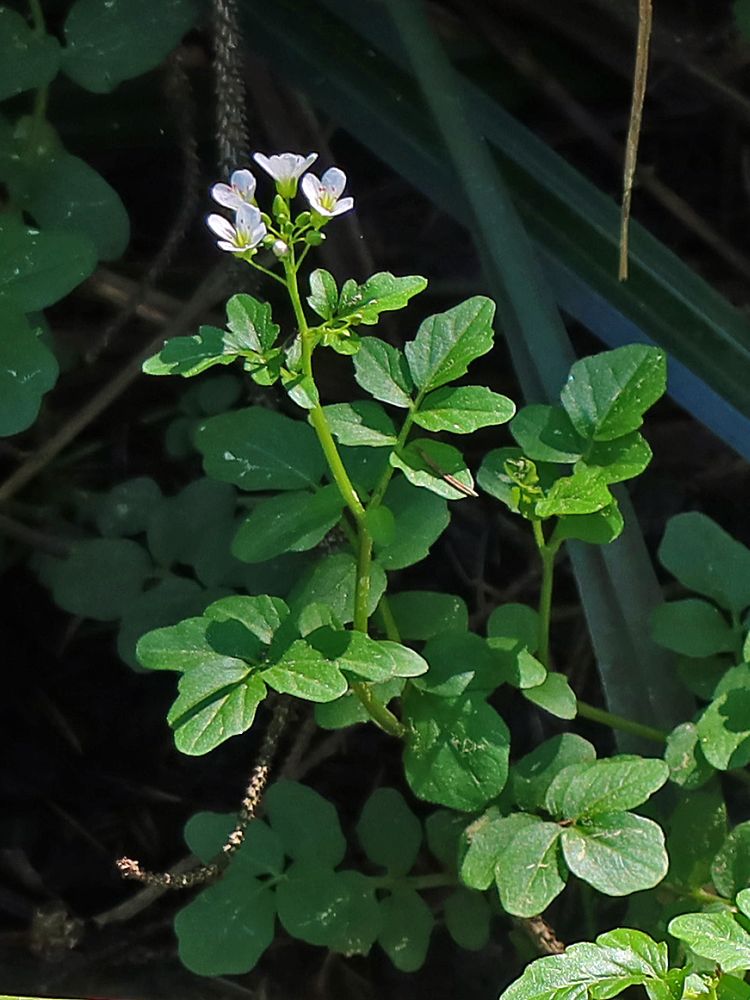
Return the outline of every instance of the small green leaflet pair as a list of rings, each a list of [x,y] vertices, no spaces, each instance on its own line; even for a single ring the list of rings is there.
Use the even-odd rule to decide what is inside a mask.
[[[532,520],[558,519],[548,543],[554,549],[569,537],[599,544],[610,542],[622,532],[623,520],[610,486],[641,474],[651,459],[651,450],[639,431],[645,411],[664,393],[666,386],[666,358],[662,350],[642,345],[630,345],[575,362],[561,394],[561,406],[532,405],[522,408],[509,425],[518,447],[500,448],[487,454],[477,475],[480,486],[505,504],[512,511]],[[573,466],[568,474],[560,466]]]
[[[655,822],[629,811],[644,802],[668,780],[668,768],[661,760],[622,756],[597,761],[593,746],[574,734],[565,734],[543,744],[513,767],[510,789],[521,811],[506,814],[493,805],[465,830],[463,854],[459,871],[464,884],[483,891],[495,883],[504,910],[519,917],[540,914],[564,888],[570,871],[606,895],[621,896],[653,887],[667,875],[668,863],[662,830]]]
[[[249,729],[268,688],[314,702],[330,702],[343,696],[349,688],[349,677],[356,681],[376,682],[419,675],[428,669],[427,663],[413,650],[394,642],[374,640],[357,631],[345,631],[332,619],[329,607],[309,604],[296,622],[284,601],[278,598],[230,596],[211,603],[202,615],[146,634],[138,643],[137,654],[142,665],[150,669],[173,670],[181,673],[178,696],[169,713],[168,722],[174,730],[176,746],[184,753],[195,755],[207,753],[226,740]]]
[[[220,881],[204,890],[175,917],[181,961],[200,975],[240,974],[251,970],[275,936],[276,917],[290,936],[348,955],[368,953],[377,942],[400,971],[413,972],[423,965],[436,919],[435,907],[439,900],[446,927],[459,946],[478,951],[489,939],[490,907],[481,894],[462,887],[454,880],[458,830],[449,813],[434,812],[423,826],[396,789],[378,788],[367,801],[355,829],[368,874],[340,868],[348,848],[334,807],[313,790],[293,782],[281,781],[270,787],[264,799],[265,819],[252,822],[245,841]],[[186,841],[204,862],[214,858],[235,820],[230,816],[200,812],[186,826]],[[433,856],[448,868],[439,897],[430,896],[430,906],[422,894],[423,878],[410,872],[423,852],[423,841]]]
[[[750,988],[741,978],[725,973],[749,968],[750,954],[741,951],[748,945],[730,937],[724,943],[712,938],[710,932],[700,933],[693,924],[685,924],[711,915],[692,914],[676,918],[670,925],[670,934],[698,945],[701,955],[718,963],[724,971],[692,972],[690,966],[670,969],[667,944],[654,940],[639,930],[620,928],[601,935],[593,942],[573,944],[563,954],[546,957],[531,963],[520,978],[501,994],[501,1000],[608,1000],[632,986],[643,986],[650,1000],[749,1000]],[[719,961],[720,954],[729,960],[726,967]],[[738,926],[727,914],[727,932],[730,923]]]

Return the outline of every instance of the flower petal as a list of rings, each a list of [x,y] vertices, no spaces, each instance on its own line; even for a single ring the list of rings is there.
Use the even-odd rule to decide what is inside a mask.
[[[336,167],[331,167],[322,175],[321,184],[338,198],[342,193],[346,184],[346,176],[344,172]]]
[[[235,229],[224,217],[217,214],[208,215],[207,224],[214,234],[225,240],[233,240],[235,237]]]
[[[246,169],[241,169],[233,172],[230,179],[231,187],[245,202],[250,203],[254,196],[256,185],[256,179],[250,170]]]
[[[337,216],[346,212],[352,209],[354,205],[354,197],[347,197],[339,200],[331,212],[331,216]]]
[[[237,209],[242,202],[234,190],[229,185],[222,183],[217,183],[211,189],[211,196],[216,202],[224,207],[234,210]]]

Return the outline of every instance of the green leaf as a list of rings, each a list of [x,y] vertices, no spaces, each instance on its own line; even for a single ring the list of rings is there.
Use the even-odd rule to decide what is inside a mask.
[[[147,542],[154,560],[162,566],[169,567],[177,563],[186,564],[194,567],[197,577],[207,586],[218,586],[240,566],[229,554],[229,542],[234,530],[234,517],[236,505],[236,493],[231,486],[203,477],[192,481],[176,496],[165,499],[152,511],[147,530]],[[196,525],[200,525],[200,530],[196,532]]]
[[[362,338],[360,349],[354,358],[355,378],[358,384],[376,399],[403,408],[408,408],[411,404],[413,385],[404,355],[397,349],[376,337]]]
[[[322,656],[304,640],[296,640],[273,665],[262,671],[260,675],[267,684],[279,693],[288,694],[314,702],[328,702],[336,699],[346,692],[348,686],[345,678],[336,665]]]
[[[425,821],[425,830],[427,845],[431,854],[450,871],[455,871],[457,865],[459,841],[464,831],[466,820],[464,815],[442,809],[436,809],[428,815]]]
[[[714,767],[722,771],[745,766],[750,760],[750,668],[745,663],[729,672],[717,688],[717,696],[699,717],[696,726],[701,748],[706,759]]]
[[[344,728],[360,723],[367,723],[371,721],[371,717],[353,690],[349,689],[345,695],[333,702],[315,705],[315,719],[320,728],[333,730]],[[388,705],[390,701],[401,695],[405,682],[403,678],[394,678],[387,681],[370,685],[372,692],[383,704]]]
[[[523,452],[518,448],[501,448],[492,450],[486,454],[477,474],[477,482],[483,490],[501,501],[514,513],[518,513],[517,486],[515,482],[508,474],[505,469],[505,461],[513,461],[523,458]]]
[[[242,843],[232,857],[232,868],[239,867],[243,874],[281,876],[284,866],[284,852],[279,838],[263,820],[255,819],[246,830]],[[214,861],[236,824],[236,815],[205,811],[193,815],[185,825],[184,836],[189,849],[205,864]],[[232,871],[233,876],[239,873]]]
[[[237,357],[236,353],[227,349],[225,342],[225,331],[211,326],[200,326],[198,334],[171,338],[167,340],[159,353],[147,359],[142,366],[143,373],[158,376],[179,374],[187,378],[197,375],[217,364],[224,365],[231,364]]]
[[[557,774],[566,767],[573,764],[591,764],[596,758],[596,751],[590,742],[575,734],[563,733],[544,742],[516,763],[511,770],[511,782],[514,798],[520,808],[534,813],[546,809],[545,797],[547,789]]]
[[[404,447],[390,453],[389,459],[392,466],[402,470],[407,478],[413,485],[426,488],[440,496],[455,500],[475,495],[473,478],[462,455],[455,447],[430,439],[425,438],[412,441]]]
[[[143,592],[129,604],[121,618],[117,641],[117,650],[121,659],[131,667],[137,668],[138,662],[136,651],[138,641],[146,634],[157,628],[171,625],[201,613],[208,598],[207,592],[194,580],[173,576],[168,576]],[[175,660],[169,660],[173,665],[168,669],[175,669]],[[202,635],[199,641],[206,642]]]
[[[733,0],[732,9],[736,26],[744,39],[750,38],[750,5],[747,0]]]
[[[96,539],[77,543],[69,558],[55,562],[51,579],[54,600],[64,611],[99,621],[112,621],[121,617],[130,605],[140,594],[146,580],[152,573],[151,562],[144,548],[131,540],[119,539]]]
[[[377,641],[358,631],[346,631],[323,627],[307,636],[307,641],[328,659],[335,660],[338,668],[354,674],[369,681],[382,682],[394,677],[414,677],[425,673],[428,669],[428,663],[416,652],[396,642],[384,640]]]
[[[419,408],[414,414],[414,422],[419,426],[432,432],[447,431],[454,433],[471,433],[481,428],[506,423],[514,414],[515,406],[511,400],[482,386],[469,386],[454,388],[442,388],[428,394],[423,400]]]
[[[257,674],[252,675],[243,661],[226,657],[223,662],[206,663],[183,674],[178,685],[179,693],[168,714],[167,720],[175,734],[175,746],[183,753],[196,756],[205,754],[233,736],[242,734],[252,726],[258,706],[266,696],[266,686]]]
[[[196,975],[211,976],[241,974],[251,970],[274,939],[276,910],[275,894],[269,886],[254,878],[244,878],[241,884],[228,873],[218,882],[206,888],[176,915],[174,927],[179,943],[179,956],[182,963]]]
[[[560,857],[558,843],[563,829],[558,824],[542,821],[535,816],[527,816],[528,823],[519,827],[506,843],[502,852],[498,854],[495,869],[495,877],[502,905],[507,912],[517,916],[533,916],[542,912],[565,887],[567,874]]]
[[[465,373],[472,361],[491,350],[493,342],[492,322],[495,310],[494,302],[483,296],[476,296],[440,314],[433,315],[422,322],[414,340],[406,344],[405,352],[414,383],[423,393],[455,380]]]
[[[375,545],[388,546],[394,541],[396,532],[395,525],[395,519],[391,511],[381,504],[380,506],[367,508],[364,515],[364,522],[372,538]]]
[[[727,832],[727,812],[719,782],[713,782],[700,790],[689,792],[681,796],[676,808],[670,817],[667,841],[667,849],[670,859],[669,880],[692,890],[701,888],[710,882],[712,863],[725,841]]]
[[[407,888],[398,888],[380,902],[382,925],[378,941],[396,968],[403,972],[413,972],[421,968],[425,961],[435,920],[431,909],[414,890]]]
[[[297,490],[317,486],[326,468],[325,459],[312,429],[305,424],[263,407],[251,407],[218,415],[200,423],[195,436],[196,445],[204,457],[204,465],[207,475],[220,481],[233,483],[246,491]]]
[[[394,446],[397,438],[395,426],[390,418],[378,403],[366,400],[324,406],[323,410],[333,435],[342,445],[377,447]]]
[[[593,513],[609,505],[613,501],[605,477],[600,470],[582,465],[576,467],[572,475],[562,477],[556,480],[543,498],[537,501],[534,509],[537,516],[541,518],[563,515],[580,515]]]
[[[491,613],[486,624],[488,643],[492,649],[510,652],[517,652],[521,649],[525,649],[532,653],[537,652],[539,635],[539,613],[527,605],[513,602],[497,606]]]
[[[675,728],[668,736],[664,756],[670,772],[670,780],[685,789],[696,789],[706,783],[714,773],[714,769],[706,760],[700,746],[698,731],[694,723],[686,722]]]
[[[501,791],[507,780],[510,736],[507,727],[499,715],[477,694],[465,694],[457,698],[440,698],[411,689],[403,702],[403,720],[410,730],[404,753],[404,765],[409,785],[418,797],[459,810],[468,811],[480,809]]]
[[[359,285],[352,279],[347,280],[343,285],[335,315],[337,319],[345,318],[353,325],[373,325],[377,323],[382,312],[402,309],[407,305],[410,298],[424,290],[428,283],[426,278],[419,276],[396,277],[389,272],[380,272],[373,275],[363,284]]]
[[[535,461],[562,463],[573,463],[579,460],[586,450],[588,441],[577,432],[565,411],[559,407],[540,404],[533,404],[522,407],[510,423],[511,433],[525,455]]]
[[[305,551],[315,547],[340,520],[344,502],[336,484],[330,484],[312,494],[308,491],[288,492],[259,502],[240,526],[232,543],[231,552],[239,559],[248,563],[264,562],[288,551]]]
[[[563,830],[561,837],[563,854],[569,870],[607,896],[622,896],[654,887],[665,877],[668,869],[668,859],[664,845],[664,836],[660,827],[651,820],[626,812],[614,812],[609,814],[599,814],[591,825],[569,827]]]
[[[718,892],[728,898],[734,898],[738,891],[750,885],[750,821],[746,821],[734,827],[715,856],[711,869],[711,877]]]
[[[368,880],[357,872],[335,872],[320,868],[311,863],[298,862],[290,867],[276,891],[279,918],[287,933],[305,942],[349,954],[367,954],[381,929],[381,917],[374,891]]]
[[[93,273],[96,263],[96,253],[92,241],[82,234],[52,230],[41,232],[37,229],[27,227],[7,212],[0,215],[0,295],[12,297],[14,304],[24,312],[30,312],[46,308],[65,296]]]
[[[432,492],[414,486],[403,477],[399,477],[390,483],[383,502],[393,514],[395,523],[394,539],[387,544],[377,543],[375,548],[379,562],[388,570],[396,570],[418,563],[428,555],[433,544],[448,526],[450,515],[446,500]]]
[[[310,293],[307,299],[308,304],[318,316],[327,321],[332,319],[335,313],[339,297],[338,289],[334,278],[329,272],[323,269],[316,269],[311,272],[309,279]]]
[[[730,536],[705,514],[690,512],[672,517],[669,521],[658,552],[661,563],[686,588],[708,597],[727,610],[738,613],[750,605],[750,550]]]
[[[150,516],[162,499],[161,489],[153,479],[146,477],[138,477],[118,484],[97,502],[96,519],[96,527],[104,537],[118,537],[136,535],[146,530]]]
[[[21,432],[33,424],[39,412],[43,395],[55,385],[58,373],[58,364],[53,354],[39,336],[41,331],[32,328],[23,312],[10,297],[0,296],[0,326],[2,330],[0,341],[0,436],[8,436]]]
[[[399,792],[392,788],[381,787],[374,792],[366,802],[356,828],[359,840],[369,860],[386,869],[391,876],[399,877],[407,874],[415,864],[422,842],[422,825]]]
[[[496,806],[492,806],[484,813],[476,819],[464,830],[461,846],[463,850],[460,859],[459,872],[461,880],[469,887],[479,890],[486,890],[492,885],[496,865],[503,852],[518,831],[527,830],[531,824],[538,821],[538,817],[532,817],[525,813],[514,813],[508,816],[502,815]]]
[[[693,598],[663,604],[655,608],[651,620],[652,637],[661,645],[675,652],[694,657],[702,657],[721,652],[731,652],[736,644],[736,639],[733,631],[725,617],[715,606],[703,600]]]
[[[100,260],[111,261],[121,257],[128,245],[130,237],[130,222],[124,206],[118,194],[101,175],[80,158],[61,151],[33,173],[33,183],[28,204],[29,210],[40,227],[84,236],[90,239]]]
[[[663,760],[652,758],[613,757],[583,765],[572,765],[575,770],[564,769],[550,787],[548,802],[555,803],[557,816],[561,819],[594,819],[600,815],[631,809],[643,803],[668,780],[668,768]],[[558,789],[564,786],[565,791],[560,799]]]
[[[430,667],[429,672],[413,682],[416,688],[443,697],[454,698],[468,690],[481,691],[486,695],[501,685],[504,681],[503,662],[500,656],[490,648],[481,637],[471,632],[442,632],[429,641],[422,652]]]
[[[356,560],[348,553],[340,553],[325,557],[317,562],[310,573],[300,581],[289,596],[290,606],[298,612],[309,604],[323,604],[329,607],[337,621],[344,625],[354,620],[354,602],[356,575]],[[373,613],[386,588],[385,574],[379,563],[375,562],[371,565],[370,580],[370,598],[368,613]]]
[[[123,80],[139,75],[159,65],[195,22],[199,6],[192,0],[76,0],[69,12],[64,29],[66,44],[63,54],[63,71],[81,86],[96,93],[109,93]]]
[[[549,956],[533,962],[526,967],[522,976],[508,987],[501,995],[500,1000],[582,1000],[590,996],[602,1000],[615,996],[631,986],[641,984],[652,987],[665,981],[668,974],[668,956],[666,944],[655,942],[642,931],[620,928],[599,936],[594,943],[585,942],[572,945],[562,954]]]
[[[389,608],[402,639],[410,641],[425,641],[444,631],[466,631],[468,627],[468,609],[464,600],[454,595],[435,592],[414,590],[387,596]]]
[[[550,542],[555,543],[570,539],[576,539],[593,544],[602,545],[610,543],[620,536],[624,527],[624,520],[616,501],[612,501],[609,505],[594,513],[582,515],[567,515],[560,517],[555,526]]]
[[[4,6],[0,11],[0,101],[27,90],[45,87],[56,77],[60,64],[60,45],[53,36],[34,31],[23,17]]]
[[[633,344],[578,361],[571,367],[570,374],[561,394],[561,401],[576,430],[585,438],[591,438],[597,441],[609,441],[623,436],[639,428],[645,411],[664,393],[666,386],[666,355],[661,349],[639,344]]]
[[[446,928],[457,945],[465,950],[479,951],[485,948],[489,942],[491,911],[488,903],[482,894],[460,887],[444,901],[444,915]]]
[[[289,780],[282,780],[274,783],[267,791],[264,800],[271,827],[280,838],[286,854],[295,860],[324,868],[337,866],[343,859],[346,849],[346,844],[334,806],[311,788]]]
[[[740,910],[746,917],[750,916],[750,889],[743,889],[737,894],[736,903]]]
[[[577,711],[577,699],[566,678],[563,674],[555,672],[548,672],[542,683],[536,685],[523,688],[524,697],[529,701],[558,718],[565,719],[572,719],[576,717]]]
[[[609,484],[620,482],[640,475],[651,461],[652,451],[645,439],[637,431],[611,441],[597,441],[589,448],[584,456],[583,461],[587,467],[600,469]]]
[[[235,595],[222,598],[210,604],[204,612],[205,617],[217,622],[228,621],[238,621],[264,645],[270,645],[278,631],[289,615],[289,609],[285,602],[279,598],[262,595],[254,596]]]
[[[145,634],[138,643],[136,652],[139,662],[145,669],[187,671],[207,665],[215,665],[219,668],[227,663],[227,657],[216,652],[206,639],[206,632],[210,621],[203,617],[195,617],[182,620],[176,624],[155,629]],[[234,659],[230,666],[239,664]]]
[[[227,324],[231,334],[225,336],[226,347],[240,354],[264,354],[272,348],[278,336],[280,327],[272,321],[271,304],[262,302],[247,294],[234,294],[226,303]]]
[[[670,934],[685,943],[696,954],[719,965],[724,973],[750,969],[750,936],[727,911],[707,913],[691,913],[678,916],[669,923],[668,929]]]

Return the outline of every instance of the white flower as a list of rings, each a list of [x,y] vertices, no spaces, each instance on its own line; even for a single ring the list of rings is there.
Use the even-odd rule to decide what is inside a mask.
[[[234,225],[222,216],[215,214],[210,215],[207,220],[208,227],[219,237],[218,246],[223,250],[235,253],[241,253],[255,248],[263,239],[267,233],[266,224],[262,221],[260,211],[256,206],[243,203],[237,210]]]
[[[229,185],[222,183],[215,184],[211,190],[211,196],[219,204],[234,211],[238,210],[243,204],[253,204],[256,184],[255,178],[249,170],[243,169],[232,172]]]
[[[296,193],[297,183],[299,179],[317,158],[317,153],[310,153],[306,157],[293,153],[286,153],[269,156],[257,152],[252,155],[257,164],[276,181],[278,191],[283,197],[292,198]]]
[[[353,197],[341,198],[346,182],[346,175],[339,168],[333,167],[326,171],[320,179],[311,174],[306,174],[303,178],[301,184],[303,192],[313,210],[322,216],[332,218],[352,209],[354,202]]]

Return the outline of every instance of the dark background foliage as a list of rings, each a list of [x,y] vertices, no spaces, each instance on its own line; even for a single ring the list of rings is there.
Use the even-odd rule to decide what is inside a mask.
[[[481,955],[461,952],[438,930],[424,970],[410,977],[396,973],[381,953],[349,961],[280,936],[253,974],[233,980],[203,981],[183,970],[176,958],[170,919],[183,901],[170,894],[113,922],[101,917],[137,894],[116,875],[113,858],[133,851],[158,867],[183,857],[182,824],[197,809],[233,810],[253,755],[253,738],[233,741],[203,759],[177,754],[164,719],[173,691],[172,677],[134,672],[118,659],[110,626],[73,618],[55,606],[34,569],[36,557],[89,530],[80,520],[81,500],[135,476],[153,476],[165,492],[174,492],[200,473],[196,457],[169,464],[164,461],[164,430],[186,388],[178,380],[139,378],[115,397],[3,510],[3,697],[0,705],[4,750],[0,781],[0,987],[8,991],[123,996],[372,997],[491,998],[519,971],[519,957],[534,953],[506,917],[495,920],[493,942]],[[7,476],[69,420],[168,325],[216,263],[217,252],[204,224],[210,183],[219,178],[211,32],[206,18],[186,36],[179,52],[189,85],[176,85],[173,60],[102,95],[89,94],[62,78],[51,88],[48,114],[67,146],[97,169],[119,193],[131,218],[132,238],[123,258],[107,264],[47,314],[63,372],[32,430],[0,443],[0,461]],[[641,175],[658,180],[667,196],[657,200],[644,184],[636,191],[634,216],[737,306],[747,304],[748,155],[747,42],[739,35],[730,4],[664,0],[657,4],[652,73],[642,137]],[[607,193],[618,195],[621,157],[602,151],[607,143],[622,143],[627,123],[635,20],[633,5],[599,0],[498,0],[430,3],[430,15],[456,65]],[[364,278],[371,269],[426,275],[431,285],[416,307],[387,325],[395,342],[412,334],[420,318],[486,286],[467,230],[389,167],[387,150],[378,158],[289,82],[254,36],[252,4],[243,11],[248,131],[251,150],[320,150],[322,162],[345,168],[358,210],[330,233],[323,264],[340,277]],[[701,509],[746,543],[747,465],[728,447],[668,399],[657,407],[646,428],[656,459],[633,496],[646,538],[654,546],[670,513]],[[480,501],[459,506],[428,564],[405,571],[403,583],[462,594],[477,626],[498,600],[535,600],[538,574],[529,538],[493,508]],[[366,796],[379,784],[400,782],[398,757],[366,726],[339,736],[317,735],[290,766],[337,805],[344,822],[354,823]],[[576,691],[595,703],[602,697],[573,580],[563,568],[552,641]],[[577,884],[552,909],[560,936],[574,939],[597,931],[586,889]],[[514,720],[514,751],[520,754],[561,728],[555,720],[542,722],[521,699],[506,715]],[[521,394],[503,343],[482,366],[486,384],[519,400]],[[153,289],[137,290],[180,216],[189,221]],[[329,400],[347,399],[354,386],[336,357],[320,373]],[[690,211],[731,246],[736,259],[733,267],[687,224]],[[46,0],[47,30],[60,32],[69,6],[66,0]],[[599,347],[592,335],[571,321],[570,333],[580,354]],[[491,432],[471,438],[470,465],[496,443]],[[204,321],[220,309],[221,293],[205,296],[198,312]],[[607,732],[584,724],[581,730],[605,751],[612,748]],[[113,334],[112,326],[131,293],[138,308]],[[26,93],[2,106],[10,118],[28,107]],[[608,924],[621,917],[622,905],[609,900]],[[733,807],[741,817],[747,804],[734,789]]]

